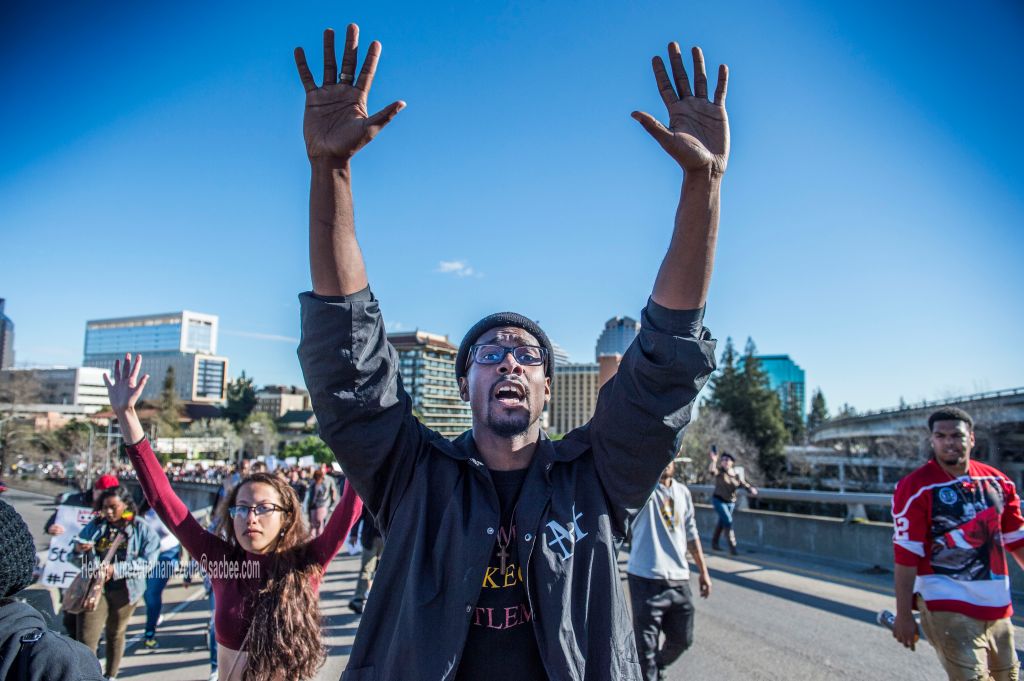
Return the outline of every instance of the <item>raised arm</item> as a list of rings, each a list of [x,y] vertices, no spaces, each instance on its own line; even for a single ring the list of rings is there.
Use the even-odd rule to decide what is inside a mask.
[[[352,486],[346,481],[344,485],[344,491],[339,502],[335,507],[323,532],[311,541],[311,549],[317,561],[325,568],[336,555],[344,544],[354,526],[359,519],[362,512],[362,503]]]
[[[306,95],[303,129],[311,170],[309,237],[310,263],[313,291],[319,295],[334,296],[350,295],[367,287],[368,283],[364,261],[355,233],[354,214],[351,189],[350,159],[404,108],[404,102],[396,101],[370,117],[367,112],[367,99],[381,51],[381,44],[375,40],[371,43],[357,79],[358,26],[350,24],[347,29],[340,74],[337,70],[333,29],[324,31],[324,75],[322,85],[318,87],[310,71],[302,47],[295,48],[295,60]]]
[[[356,79],[358,27],[348,26],[340,74],[336,73],[333,30],[324,31],[324,80],[318,88],[299,48],[295,52],[296,63],[306,92],[304,135],[312,173],[310,199],[310,261],[314,295],[301,294],[302,334],[298,354],[317,419],[320,436],[329,445],[360,497],[385,524],[411,475],[412,461],[424,430],[412,414],[412,401],[402,387],[394,348],[388,342],[378,303],[369,291],[365,266],[355,233],[350,180],[350,161],[405,105],[399,100],[370,117],[365,106],[381,50],[379,42],[372,42]]]
[[[142,355],[137,355],[133,363],[131,354],[126,354],[123,366],[120,360],[115,362],[114,377],[104,374],[105,381],[111,406],[118,420],[131,463],[137,474],[137,478],[146,498],[169,530],[197,560],[205,554],[210,560],[225,550],[226,546],[221,540],[205,530],[191,514],[186,506],[175,493],[160,463],[151,448],[135,409],[136,404],[149,378],[147,374],[140,377]]]
[[[729,130],[725,104],[728,70],[724,64],[719,67],[717,87],[712,101],[708,101],[708,85],[703,55],[699,47],[693,47],[694,85],[692,93],[678,43],[672,42],[668,48],[673,78],[670,80],[661,57],[655,56],[652,61],[656,81],[669,116],[668,129],[650,114],[636,111],[631,114],[684,170],[684,178],[671,241],[658,273],[651,298],[664,307],[676,310],[702,309],[706,302],[713,266],[719,219],[721,181],[727,165],[729,150]]]

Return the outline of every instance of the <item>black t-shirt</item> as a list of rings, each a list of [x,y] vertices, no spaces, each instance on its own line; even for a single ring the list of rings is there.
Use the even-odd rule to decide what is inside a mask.
[[[523,572],[525,566],[520,565],[516,543],[515,508],[528,469],[513,471],[490,471],[500,500],[501,520],[489,566],[484,575],[482,589],[471,622],[456,681],[530,681],[547,679],[533,629],[533,618],[526,592]]]

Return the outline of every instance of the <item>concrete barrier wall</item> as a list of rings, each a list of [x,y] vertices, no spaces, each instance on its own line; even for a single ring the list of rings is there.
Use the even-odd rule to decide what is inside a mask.
[[[868,569],[876,566],[891,571],[893,567],[892,524],[876,522],[850,523],[840,519],[757,510],[745,510],[734,514],[734,528],[740,545],[809,559],[819,563],[833,563],[855,568]],[[710,505],[696,504],[697,522],[705,552],[709,550],[711,537],[718,518]],[[1024,598],[1024,573],[1009,555],[1011,586],[1015,596]]]

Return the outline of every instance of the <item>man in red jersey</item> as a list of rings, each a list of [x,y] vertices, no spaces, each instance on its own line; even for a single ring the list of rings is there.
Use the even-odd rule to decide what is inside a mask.
[[[1024,520],[1014,483],[999,470],[969,458],[975,442],[972,417],[959,408],[942,408],[928,417],[933,458],[898,482],[893,499],[896,611],[893,636],[912,650],[918,634],[912,611],[916,607],[921,613],[921,625],[951,680],[985,679],[1018,680],[1019,665],[1015,653],[1008,571],[1004,548],[1024,567]]]

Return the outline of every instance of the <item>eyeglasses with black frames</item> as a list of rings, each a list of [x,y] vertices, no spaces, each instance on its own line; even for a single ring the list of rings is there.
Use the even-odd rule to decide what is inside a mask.
[[[491,344],[479,344],[470,346],[469,358],[467,362],[467,369],[470,361],[485,365],[497,364],[503,361],[506,355],[511,354],[519,364],[527,366],[535,366],[543,364],[547,356],[547,349],[539,346],[526,345],[514,347],[508,347]]]

